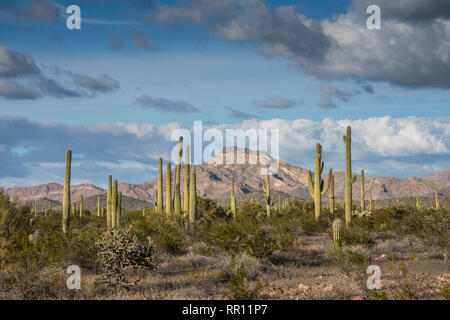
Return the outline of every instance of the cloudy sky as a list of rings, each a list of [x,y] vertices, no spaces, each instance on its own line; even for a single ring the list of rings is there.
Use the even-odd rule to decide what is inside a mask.
[[[195,120],[203,120],[203,125],[218,128],[280,128],[280,159],[307,168],[313,167],[315,142],[323,143],[326,166],[339,170],[344,169],[344,146],[341,139],[347,125],[352,124],[354,171],[365,168],[367,176],[422,176],[450,166],[450,1],[446,0],[200,0],[156,1],[144,0],[12,1],[0,0],[0,186],[27,186],[55,181],[62,182],[66,148],[73,150],[73,182],[105,185],[107,174],[111,173],[122,182],[139,183],[155,178],[157,157],[168,159],[172,148],[171,133],[178,128],[191,128]],[[66,8],[75,3],[81,8],[81,30],[68,30]],[[366,23],[368,6],[374,4],[381,8],[381,30],[368,30]]]

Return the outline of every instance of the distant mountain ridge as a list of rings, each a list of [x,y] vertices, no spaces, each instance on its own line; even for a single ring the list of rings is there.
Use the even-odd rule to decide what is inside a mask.
[[[266,152],[257,152],[244,149],[231,148],[224,150],[214,158],[205,163],[194,166],[197,174],[197,188],[200,196],[215,199],[221,202],[228,201],[232,176],[235,180],[235,192],[238,199],[261,191],[261,184],[260,165],[265,166],[273,160]],[[365,176],[365,189],[367,193],[371,190],[373,199],[382,199],[411,196],[432,196],[435,190],[441,195],[446,196],[450,195],[450,169],[445,169],[422,178],[412,177],[405,178]],[[271,189],[298,198],[309,198],[308,183],[308,170],[279,160],[279,171],[271,177]],[[48,199],[60,202],[62,198],[63,186],[57,183],[49,183],[31,187],[17,187],[5,189],[6,193],[12,198],[16,198],[26,201],[42,199]],[[149,203],[153,203],[157,186],[157,179],[139,184],[119,183],[119,190],[125,196]],[[107,191],[92,184],[82,184],[78,185],[71,185],[71,199],[77,201],[81,195],[86,198],[99,195],[104,195]],[[335,180],[335,193],[338,198],[344,195],[344,171],[334,172]],[[245,160],[245,164],[228,164],[223,160],[228,157],[236,159],[238,155],[242,155]],[[358,199],[360,195],[360,179],[359,174],[353,186],[354,198]],[[182,192],[184,184],[184,168],[182,168],[181,180]],[[176,171],[172,170],[172,179]],[[164,189],[166,182],[164,173]],[[249,164],[255,162],[261,164]]]

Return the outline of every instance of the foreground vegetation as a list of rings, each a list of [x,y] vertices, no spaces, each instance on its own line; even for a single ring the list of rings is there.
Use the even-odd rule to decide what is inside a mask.
[[[238,209],[219,206],[214,201],[197,197],[196,225],[187,226],[185,217],[171,217],[149,210],[143,214],[142,210],[130,211],[122,208],[122,227],[106,232],[106,218],[84,209],[83,215],[72,215],[70,229],[64,234],[61,229],[62,211],[54,209],[34,215],[29,206],[19,206],[0,191],[0,299],[254,299],[350,299],[356,297],[368,299],[449,299],[450,283],[447,258],[449,247],[448,209],[419,209],[405,206],[377,209],[369,217],[353,217],[351,227],[342,230],[342,247],[335,249],[332,238],[331,225],[335,218],[345,219],[343,208],[337,207],[333,218],[325,211],[316,221],[314,203],[310,201],[290,201],[283,209],[273,210],[268,218],[266,208],[256,203],[242,203]],[[381,290],[367,290],[367,267],[373,264],[380,265],[381,273]],[[81,267],[81,290],[68,290],[66,270],[71,264]]]

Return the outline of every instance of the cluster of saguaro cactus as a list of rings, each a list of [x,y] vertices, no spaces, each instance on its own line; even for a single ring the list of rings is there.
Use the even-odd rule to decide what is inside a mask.
[[[266,183],[265,183],[263,178],[262,183],[262,187],[264,192],[264,196],[266,208],[266,213],[267,217],[270,217],[271,215],[271,208],[273,205],[273,201],[271,197],[270,190],[270,177],[268,173],[266,176]]]
[[[69,228],[70,218],[70,186],[71,164],[71,150],[67,150],[66,157],[65,169],[64,184],[63,194],[62,217],[62,230],[65,234],[67,232]],[[36,202],[35,204],[35,213],[36,211]]]
[[[347,226],[351,223],[352,211],[352,186],[356,179],[356,175],[352,175],[351,162],[351,128],[349,125],[347,128],[347,135],[343,136],[343,140],[346,146],[345,163],[346,163],[345,168],[345,222]]]
[[[332,174],[332,169],[330,169],[328,174],[326,186],[324,188],[324,182],[321,177],[324,167],[324,163],[322,160],[322,147],[320,143],[316,144],[315,162],[314,185],[312,178],[312,173],[309,169],[308,174],[308,179],[309,191],[311,196],[314,200],[315,204],[315,219],[317,220],[320,218],[322,201],[321,199],[322,195],[325,195],[328,191],[330,186],[330,182]]]
[[[342,241],[342,234],[343,221],[339,218],[335,220],[334,221],[332,225],[332,230],[334,245],[336,249],[339,249],[341,247]]]
[[[334,181],[334,175],[331,175],[330,181],[329,196],[329,207],[330,215],[333,216],[334,216],[335,206],[335,199],[334,186],[335,188]]]
[[[364,170],[361,170],[361,202],[361,212],[365,211],[365,197],[364,180]]]
[[[234,190],[234,177],[232,177],[231,190],[231,203],[230,205],[233,218],[235,218],[237,217],[236,212],[236,200]]]
[[[108,177],[107,201],[107,208],[106,213],[107,219],[107,229],[110,230],[117,227],[120,227],[121,221],[121,216],[122,196],[121,192],[118,192],[118,184],[117,180],[112,181],[112,177],[110,174]]]

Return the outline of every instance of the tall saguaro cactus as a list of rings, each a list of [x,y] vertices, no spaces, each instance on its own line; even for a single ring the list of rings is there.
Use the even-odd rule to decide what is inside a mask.
[[[183,211],[187,214],[189,211],[189,193],[190,167],[189,161],[190,153],[189,145],[187,145],[186,148],[185,158],[184,171],[184,196]]]
[[[236,200],[234,190],[234,177],[232,177],[231,192],[231,203],[230,205],[233,218],[236,218]]]
[[[107,230],[110,230],[112,226],[112,175],[108,175],[108,179],[107,196],[107,205],[106,209],[107,211],[106,215],[107,221]]]
[[[369,189],[369,210],[371,213],[373,208],[372,205],[372,196],[371,189]]]
[[[101,208],[101,204],[100,197],[99,195],[98,197],[97,201],[98,199],[97,212],[97,216],[100,217],[101,215],[101,210],[100,212]]]
[[[83,215],[83,194],[82,196],[81,194],[80,199],[79,213],[80,219]]]
[[[163,214],[164,207],[163,202],[163,186],[162,167],[162,158],[159,158],[158,167],[158,176],[157,195],[157,205],[158,213]]]
[[[122,192],[118,192],[117,205],[117,221],[116,225],[119,227],[121,226],[122,208]]]
[[[268,173],[266,176],[266,183],[264,183],[264,178],[262,181],[262,186],[264,193],[265,202],[266,206],[266,213],[267,217],[270,217],[271,215],[271,208],[273,204],[273,201],[270,194],[270,178]]]
[[[70,218],[70,187],[71,165],[71,150],[67,150],[66,155],[65,171],[64,182],[63,196],[62,215],[62,229],[63,233],[67,233],[69,228]],[[36,202],[35,205],[34,213],[36,214]]]
[[[170,160],[167,164],[166,179],[166,216],[170,216],[172,212],[172,203],[171,184],[171,165]]]
[[[194,225],[196,216],[196,180],[195,167],[192,167],[192,169],[190,173],[190,181],[189,202],[189,225],[192,227]]]
[[[361,212],[364,212],[365,210],[365,197],[364,180],[364,170],[361,170]]]
[[[334,181],[334,175],[331,175],[330,186],[329,203],[330,215],[333,216],[334,216],[335,206],[335,199],[334,186],[335,188]]]
[[[314,200],[315,204],[315,219],[319,220],[321,213],[322,200],[321,197],[327,193],[329,188],[332,174],[332,169],[330,168],[327,180],[326,186],[324,188],[324,182],[321,177],[324,167],[324,163],[322,160],[322,147],[320,143],[317,143],[316,146],[315,161],[314,184],[312,178],[312,173],[309,169],[308,174],[308,179],[309,191],[311,196]]]
[[[183,149],[183,138],[181,135],[179,139],[176,167],[175,174],[174,196],[174,212],[177,217],[181,217],[181,195],[180,184],[181,164],[181,160]]]
[[[351,162],[351,126],[347,126],[347,135],[343,136],[343,140],[346,146],[345,165],[345,222],[347,226],[351,223],[352,207],[352,185],[356,180],[356,175],[352,175]]]
[[[440,208],[440,205],[438,196],[438,192],[437,191],[433,192],[435,193],[435,208],[438,209]]]
[[[116,228],[117,222],[117,201],[118,195],[117,197],[118,186],[117,181],[118,180],[114,179],[112,190],[112,196],[111,215],[111,226],[113,229]]]

